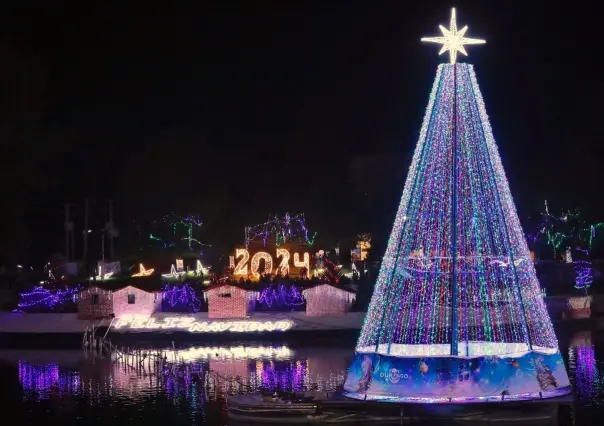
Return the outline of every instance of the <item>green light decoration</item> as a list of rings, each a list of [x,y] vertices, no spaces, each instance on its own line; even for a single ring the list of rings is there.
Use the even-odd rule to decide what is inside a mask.
[[[306,225],[304,214],[292,215],[285,213],[284,217],[280,217],[276,214],[271,215],[267,221],[261,224],[253,226],[245,227],[245,244],[247,248],[251,241],[258,239],[266,247],[270,238],[274,236],[276,246],[280,246],[289,241],[300,241],[312,246],[316,239],[318,233],[311,234]]]
[[[192,250],[207,246],[193,236],[194,229],[202,226],[201,220],[193,215],[182,216],[176,215],[174,212],[166,215],[158,221],[154,221],[151,225],[155,228],[161,225],[167,225],[171,228],[172,236],[176,238],[177,241],[186,241],[188,249],[192,251]],[[155,234],[149,234],[149,239],[158,242],[163,245],[163,248],[177,247],[177,242],[169,242]],[[186,233],[185,237],[178,238],[178,229],[185,228]]]
[[[572,263],[575,270],[575,288],[587,290],[593,283],[592,265],[590,255],[597,229],[604,227],[604,222],[588,225],[582,218],[579,210],[563,212],[560,216],[550,214],[547,202],[545,200],[545,213],[541,214],[542,220],[534,234],[528,234],[534,245],[543,240],[547,245],[552,247],[554,259],[560,253],[564,252],[566,263]]]
[[[554,257],[556,257],[556,253],[564,250],[568,247],[582,252],[591,251],[596,233],[597,229],[604,227],[604,222],[597,223],[589,225],[581,218],[581,213],[577,210],[564,212],[559,216],[550,214],[547,202],[545,200],[545,213],[541,213],[542,220],[538,226],[537,231],[528,235],[529,239],[535,244],[544,238],[546,243],[554,249]]]

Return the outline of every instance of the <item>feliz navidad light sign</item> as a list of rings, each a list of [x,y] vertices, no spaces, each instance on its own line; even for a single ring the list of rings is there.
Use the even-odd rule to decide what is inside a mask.
[[[302,271],[305,270],[307,276],[311,276],[310,265],[310,254],[307,252],[303,253],[301,257],[299,253],[294,253],[292,258],[290,251],[284,248],[277,248],[275,258],[277,262],[274,261],[272,256],[267,251],[259,251],[251,255],[249,250],[244,248],[237,248],[234,256],[230,256],[230,266],[233,270],[233,276],[250,277],[256,279],[260,279],[260,261],[264,262],[263,274],[286,275],[303,275]],[[293,260],[293,268],[290,269],[290,259]]]
[[[146,330],[181,330],[193,333],[214,332],[241,332],[286,331],[292,328],[294,324],[292,320],[260,321],[249,320],[227,321],[198,321],[193,317],[165,317],[158,320],[152,317],[126,317],[118,319],[115,325],[115,329]]]

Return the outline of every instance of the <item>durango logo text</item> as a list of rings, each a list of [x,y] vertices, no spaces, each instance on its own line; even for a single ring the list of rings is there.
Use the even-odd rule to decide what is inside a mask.
[[[404,380],[410,379],[410,378],[409,374],[401,372],[400,373],[398,369],[395,368],[391,368],[388,372],[384,372],[380,373],[380,378],[384,378],[392,383],[397,383],[402,379],[406,379]]]

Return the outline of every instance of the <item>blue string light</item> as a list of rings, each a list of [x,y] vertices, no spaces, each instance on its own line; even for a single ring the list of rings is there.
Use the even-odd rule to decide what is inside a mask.
[[[201,305],[201,301],[192,287],[186,283],[179,285],[167,284],[162,288],[163,294],[162,296],[163,300],[162,310],[167,311],[199,312]]]
[[[31,292],[20,293],[20,301],[17,306],[20,309],[42,308],[50,310],[70,302],[75,302],[77,294],[82,290],[82,286],[78,285],[74,288],[70,289],[46,289],[37,285]]]
[[[258,299],[258,303],[268,308],[290,307],[300,306],[304,304],[304,300],[300,291],[294,284],[288,287],[280,283],[278,286],[271,285],[262,290]]]

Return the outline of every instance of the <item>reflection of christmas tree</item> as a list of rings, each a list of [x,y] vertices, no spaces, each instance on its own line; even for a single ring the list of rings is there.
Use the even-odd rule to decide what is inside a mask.
[[[559,354],[557,340],[540,291],[534,267],[517,214],[472,65],[455,62],[455,51],[465,52],[463,47],[465,28],[458,31],[453,10],[450,30],[443,29],[444,37],[427,39],[444,44],[444,51],[451,50],[451,63],[439,66],[414,155],[366,318],[356,348],[359,354],[375,353],[390,357],[439,357],[443,367],[437,370],[437,379],[444,383],[457,380],[449,368],[457,357],[499,356],[503,358],[534,353]]]

